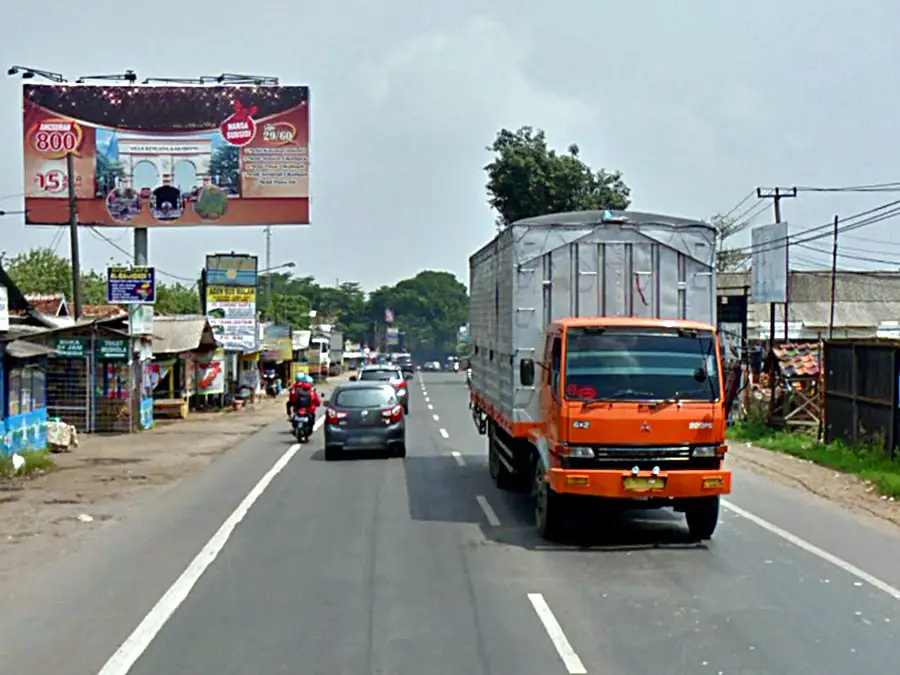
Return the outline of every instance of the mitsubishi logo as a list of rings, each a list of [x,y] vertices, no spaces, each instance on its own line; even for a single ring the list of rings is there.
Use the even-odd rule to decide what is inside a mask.
[[[649,433],[651,430],[651,428],[648,422],[644,421],[641,426],[640,431]]]

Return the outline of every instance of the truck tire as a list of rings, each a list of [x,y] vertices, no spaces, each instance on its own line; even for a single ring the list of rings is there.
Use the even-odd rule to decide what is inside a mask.
[[[720,503],[720,498],[716,496],[696,499],[685,510],[686,518],[690,534],[694,538],[702,541],[711,539],[718,523]]]
[[[535,524],[538,535],[549,541],[559,541],[563,532],[565,519],[564,502],[563,497],[551,489],[545,477],[541,462],[536,462],[533,492],[535,517]]]
[[[490,475],[498,489],[506,491],[510,491],[516,489],[516,476],[505,466],[500,457],[500,451],[495,440],[495,433],[493,425],[489,426],[488,443],[488,463]]]

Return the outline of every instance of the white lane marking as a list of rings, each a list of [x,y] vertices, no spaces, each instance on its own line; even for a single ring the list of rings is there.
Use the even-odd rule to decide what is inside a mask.
[[[439,432],[444,439],[448,439],[449,437],[449,433],[443,428],[439,428]]]
[[[500,521],[491,505],[490,505],[485,496],[481,495],[476,495],[476,500],[481,508],[489,524],[494,527],[500,527]]]
[[[427,407],[429,410],[433,410],[434,409],[433,405],[429,403],[427,406]]]
[[[538,593],[529,593],[528,598],[544,627],[570,675],[587,675],[587,671],[583,663],[567,639],[561,627],[542,594]]]
[[[294,456],[304,446],[294,443],[275,463],[269,471],[261,478],[179,577],[99,671],[98,675],[126,675],[181,604],[185,601],[194,586],[224,547],[237,526],[279,473],[283,470]],[[325,421],[321,416],[314,424],[314,429],[319,429]]]
[[[461,453],[457,451],[452,451],[451,454],[459,466],[465,466],[465,460]]]
[[[900,589],[894,587],[848,562],[781,528],[727,501],[722,500],[722,507],[752,522],[758,526],[783,539],[803,550],[829,563],[862,581],[896,599],[900,601]]]
[[[433,418],[435,422],[439,421],[439,416],[437,414],[433,414]]]
[[[427,395],[425,398],[426,403],[430,403],[430,399]]]

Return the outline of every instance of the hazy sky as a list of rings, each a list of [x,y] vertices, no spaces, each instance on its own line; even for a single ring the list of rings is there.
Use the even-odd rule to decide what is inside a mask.
[[[321,282],[359,281],[368,289],[429,268],[449,270],[467,282],[468,255],[493,236],[493,216],[485,202],[483,165],[491,158],[484,149],[500,127],[542,126],[559,148],[577,141],[588,164],[623,170],[638,209],[703,218],[729,210],[758,185],[849,185],[900,180],[897,75],[900,47],[895,34],[900,8],[887,0],[802,0],[741,3],[718,0],[609,2],[522,0],[458,0],[452,3],[226,0],[213,4],[184,0],[132,6],[105,0],[28,2],[6,1],[0,31],[0,62],[63,72],[68,78],[134,69],[140,77],[191,77],[233,72],[280,76],[282,83],[311,86],[313,226],[274,228],[273,264],[295,260],[298,273],[315,275]],[[265,254],[262,228],[201,228],[150,232],[150,261],[164,272],[195,278],[206,252],[229,250]],[[21,81],[0,81],[0,144],[0,210],[22,209]],[[900,196],[805,194],[783,205],[793,229],[807,228]],[[9,255],[58,240],[58,251],[68,253],[67,240],[52,229],[25,227],[20,216],[0,217],[0,249]],[[899,241],[894,220],[847,235],[848,252],[874,251],[900,266],[900,243],[876,244],[871,239]],[[81,236],[84,264],[95,268],[126,257],[87,230]],[[121,247],[131,250],[131,231],[105,230]],[[795,258],[801,267],[828,260],[806,249]],[[847,268],[865,268],[866,262],[847,259]]]

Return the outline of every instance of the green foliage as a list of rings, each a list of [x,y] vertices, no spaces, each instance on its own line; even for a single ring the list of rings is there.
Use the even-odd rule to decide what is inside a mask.
[[[345,340],[379,346],[384,336],[384,309],[394,309],[398,329],[405,334],[405,348],[421,360],[442,359],[455,351],[459,326],[467,322],[468,296],[466,287],[450,273],[441,271],[424,271],[393,286],[383,286],[367,296],[357,283],[343,283],[338,286],[320,286],[311,276],[295,277],[287,273],[273,273],[260,277],[258,307],[263,319],[290,325],[297,329],[309,329],[311,309],[317,313],[314,322],[335,324],[344,334]],[[71,299],[71,266],[68,260],[57,255],[49,248],[31,250],[5,262],[7,271],[23,292],[50,293],[64,292]],[[201,312],[201,301],[196,287],[180,283],[158,283],[156,311],[161,314],[187,314]],[[90,270],[81,277],[85,304],[106,304],[106,274]]]
[[[811,434],[772,429],[757,417],[746,421],[735,425],[729,431],[729,439],[750,442],[760,447],[791,455],[837,471],[856,475],[872,484],[879,493],[889,497],[900,498],[900,459],[893,459],[885,448],[883,439],[874,438],[871,442],[854,447],[838,442],[827,444],[819,441]]]
[[[17,473],[14,469],[12,455],[0,453],[0,478],[10,478],[17,475],[21,476],[42,473],[49,471],[54,468],[54,463],[52,458],[48,452],[44,451],[28,451],[21,454],[26,463]]]
[[[488,150],[496,154],[494,160],[484,168],[488,176],[486,187],[489,197],[489,203],[499,214],[498,225],[503,227],[523,218],[553,213],[584,210],[625,209],[630,205],[630,190],[625,183],[620,172],[595,171],[580,159],[578,145],[569,145],[567,153],[561,154],[549,148],[543,131],[526,126],[514,131],[502,129]]]

